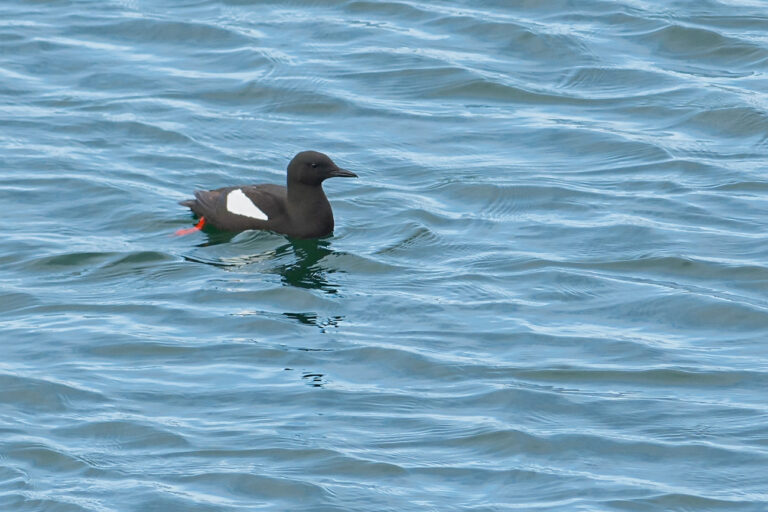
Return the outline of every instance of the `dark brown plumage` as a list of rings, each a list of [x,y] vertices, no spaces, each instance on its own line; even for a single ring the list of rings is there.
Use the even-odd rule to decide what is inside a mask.
[[[235,186],[206,191],[194,191],[195,199],[181,201],[181,205],[189,207],[197,216],[204,217],[207,223],[219,229],[228,231],[267,230],[298,238],[317,238],[331,234],[335,228],[332,210],[322,188],[323,180],[332,177],[357,177],[355,173],[339,168],[327,155],[313,151],[304,151],[296,155],[288,165],[286,186],[270,184]]]

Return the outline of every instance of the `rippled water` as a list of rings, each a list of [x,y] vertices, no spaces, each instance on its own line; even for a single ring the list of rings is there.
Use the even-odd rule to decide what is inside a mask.
[[[8,1],[0,4],[0,340],[0,511],[170,511],[335,510],[761,511],[768,510],[768,253],[766,226],[768,215],[768,7],[763,1],[353,1]],[[177,202],[196,188],[284,180],[285,163],[300,149],[324,151],[361,178],[326,183],[337,218],[335,236],[319,241],[294,241],[269,233],[170,235],[193,220]]]

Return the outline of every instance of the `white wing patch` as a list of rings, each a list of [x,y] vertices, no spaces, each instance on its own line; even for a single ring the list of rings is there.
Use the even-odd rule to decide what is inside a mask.
[[[241,189],[235,189],[228,193],[227,198],[227,210],[232,213],[261,220],[268,220],[268,216],[263,212],[245,195]]]

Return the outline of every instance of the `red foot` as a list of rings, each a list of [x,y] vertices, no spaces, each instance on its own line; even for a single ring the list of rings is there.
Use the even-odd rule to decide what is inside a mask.
[[[206,222],[204,217],[201,217],[198,223],[192,228],[180,229],[175,232],[175,236],[181,236],[186,235],[202,230]]]

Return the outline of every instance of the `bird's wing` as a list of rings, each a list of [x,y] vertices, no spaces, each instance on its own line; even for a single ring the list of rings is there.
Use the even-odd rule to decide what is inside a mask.
[[[237,187],[252,204],[256,208],[265,214],[270,220],[286,214],[284,206],[287,194],[286,188],[277,185],[265,184],[263,185],[252,185]]]

